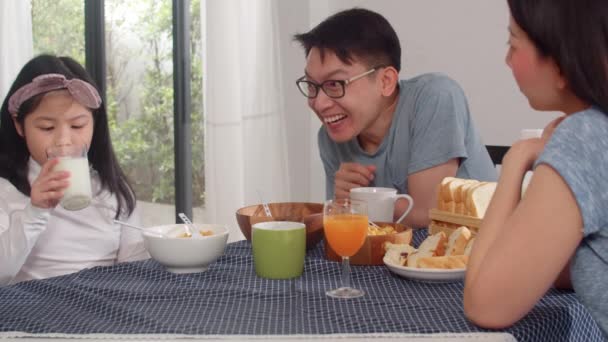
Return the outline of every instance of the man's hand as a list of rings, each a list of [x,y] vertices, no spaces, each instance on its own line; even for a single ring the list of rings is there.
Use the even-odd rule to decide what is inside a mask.
[[[335,174],[334,191],[336,199],[343,198],[348,198],[350,194],[350,189],[357,187],[364,187],[369,186],[370,182],[374,179],[374,174],[376,169],[375,165],[364,165],[356,163],[342,163],[338,171]]]
[[[58,172],[52,171],[53,167],[58,163],[58,159],[51,159],[44,164],[39,175],[33,183],[32,183],[30,196],[32,205],[37,207],[46,209],[55,207],[63,197],[63,192],[69,184],[68,178],[70,173],[66,171],[60,171]]]

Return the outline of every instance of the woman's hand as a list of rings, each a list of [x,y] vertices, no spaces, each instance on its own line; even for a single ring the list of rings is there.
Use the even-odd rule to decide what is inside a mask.
[[[367,187],[374,178],[374,174],[376,167],[373,165],[364,165],[356,163],[342,163],[339,170],[335,173],[334,186],[335,198],[348,198],[350,195],[350,189],[357,187]]]
[[[66,171],[53,171],[54,166],[58,163],[58,159],[51,159],[44,164],[38,176],[31,186],[31,192],[30,196],[32,205],[37,207],[46,209],[53,208],[59,203],[63,196],[63,192],[69,184],[68,178],[70,174]]]
[[[539,138],[534,138],[521,140],[514,143],[505,156],[503,162],[503,167],[514,167],[523,171],[523,172],[531,170],[535,162],[543,151],[546,144],[557,127],[566,116],[561,116],[552,121],[544,128],[542,136]]]

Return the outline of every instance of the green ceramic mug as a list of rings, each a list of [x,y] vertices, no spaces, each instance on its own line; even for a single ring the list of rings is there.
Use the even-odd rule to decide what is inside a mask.
[[[306,225],[300,222],[272,221],[256,223],[252,227],[252,247],[255,271],[259,277],[273,279],[287,279],[299,277],[303,273],[305,255],[306,241]]]

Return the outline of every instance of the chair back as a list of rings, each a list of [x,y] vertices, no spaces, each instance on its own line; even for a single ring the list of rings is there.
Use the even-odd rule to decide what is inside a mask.
[[[489,145],[485,145],[488,151],[494,165],[500,165],[502,164],[502,160],[504,156],[507,152],[510,147],[510,146]]]

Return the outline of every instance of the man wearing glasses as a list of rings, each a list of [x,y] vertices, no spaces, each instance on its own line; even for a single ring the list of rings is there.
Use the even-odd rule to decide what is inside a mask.
[[[295,39],[304,47],[307,59],[304,76],[296,81],[298,88],[308,99],[308,104],[323,124],[318,134],[318,143],[326,174],[326,196],[340,198],[348,197],[350,188],[368,186],[392,187],[400,193],[409,193],[414,199],[414,208],[404,221],[408,226],[423,227],[429,224],[428,210],[436,206],[436,186],[444,177],[451,176],[489,181],[496,180],[496,172],[488,153],[474,126],[463,91],[454,81],[441,74],[426,74],[407,80],[399,80],[401,49],[397,35],[385,18],[373,11],[357,8],[340,12],[328,18],[309,32],[295,35]],[[408,203],[397,201],[395,214],[398,218],[407,207]]]

